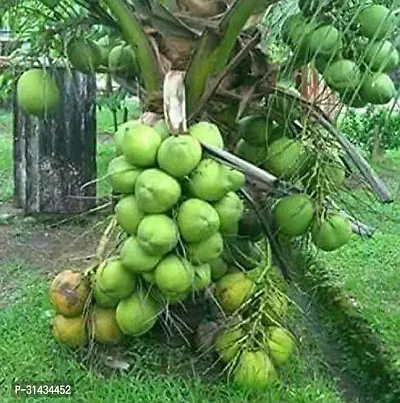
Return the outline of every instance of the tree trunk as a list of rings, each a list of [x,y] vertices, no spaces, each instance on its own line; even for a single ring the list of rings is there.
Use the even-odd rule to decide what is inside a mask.
[[[62,94],[62,99],[60,107],[54,115],[45,119],[40,119],[27,114],[19,107],[14,96],[14,168],[15,198],[16,204],[28,214],[36,213],[57,214],[73,214],[87,211],[96,204],[96,182],[82,189],[82,185],[96,179],[96,109],[95,105],[96,85],[95,77],[60,68],[55,70],[55,76]]]

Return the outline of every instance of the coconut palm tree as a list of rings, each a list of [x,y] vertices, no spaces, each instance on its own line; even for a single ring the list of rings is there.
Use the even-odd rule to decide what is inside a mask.
[[[111,71],[118,83],[129,90],[139,94],[150,122],[164,117],[171,132],[178,134],[187,130],[188,125],[203,120],[214,122],[223,133],[226,151],[202,142],[203,149],[212,157],[243,171],[246,176],[246,184],[242,193],[256,211],[274,254],[283,269],[285,264],[281,246],[282,239],[277,236],[265,207],[277,198],[301,193],[295,203],[302,203],[301,194],[307,193],[313,198],[318,219],[328,215],[333,210],[349,217],[335,198],[335,194],[343,187],[344,171],[353,172],[385,203],[392,200],[388,189],[352,144],[341,134],[333,120],[322,111],[317,102],[311,102],[289,87],[286,82],[301,81],[303,76],[296,74],[305,66],[313,65],[323,74],[331,88],[339,92],[342,101],[352,105],[359,93],[362,83],[360,70],[355,71],[353,60],[358,46],[367,47],[368,41],[354,34],[353,26],[361,23],[355,22],[359,13],[357,2],[342,0],[302,0],[290,2],[275,0],[41,0],[43,7],[37,9],[46,23],[54,21],[49,35],[54,41],[58,30],[63,31],[68,23],[69,39],[65,51],[73,66],[85,72],[102,71],[100,56],[92,54],[91,45],[73,42],[80,35],[87,36],[89,28],[95,27],[93,37],[106,34],[121,55],[124,51],[121,39],[130,46],[131,63],[123,69],[105,66],[103,71]],[[257,163],[257,145],[250,144],[244,151],[241,131],[248,117],[259,117],[280,127],[284,135],[267,146],[269,164]],[[290,44],[291,50],[280,64],[276,62],[271,41],[278,37]],[[259,318],[266,316],[274,323],[266,310],[271,292],[265,286],[251,304],[257,304]],[[283,302],[281,296],[268,307],[278,312]],[[338,60],[344,65],[329,74],[324,73]],[[369,74],[370,67],[362,54],[360,58],[365,74]],[[296,160],[296,169],[283,173],[280,165],[292,166]],[[358,222],[351,218],[355,232],[365,232]],[[342,219],[336,215],[330,225],[334,227]],[[320,48],[320,40],[324,38],[324,54]],[[290,200],[281,210],[291,209]],[[83,62],[79,56],[84,53],[89,55]],[[324,245],[318,244],[327,250],[333,245]],[[334,79],[341,74],[339,85]],[[329,32],[326,40],[321,32]],[[342,48],[342,40],[350,45]],[[342,73],[350,65],[349,74]],[[299,18],[299,7],[303,14]]]

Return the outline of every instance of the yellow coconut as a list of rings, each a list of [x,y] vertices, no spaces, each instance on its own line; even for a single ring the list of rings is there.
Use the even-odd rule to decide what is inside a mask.
[[[59,314],[54,317],[53,322],[53,327],[52,331],[54,336],[56,340],[64,344],[74,347],[79,347],[85,344],[87,339],[85,329],[85,325],[84,318],[80,316],[72,318],[68,318]]]
[[[93,312],[92,317],[93,331],[95,340],[100,343],[107,344],[118,344],[122,339],[122,334],[117,324],[116,319],[116,313],[115,309],[109,308],[102,308],[98,306],[95,306]]]
[[[232,313],[239,309],[251,292],[253,288],[254,284],[251,280],[247,278],[245,274],[241,272],[229,273],[225,275],[216,283],[215,294],[217,301],[226,313]]]

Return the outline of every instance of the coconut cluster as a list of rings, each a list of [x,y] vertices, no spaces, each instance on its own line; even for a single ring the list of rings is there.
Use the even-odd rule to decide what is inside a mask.
[[[76,347],[87,344],[90,333],[98,343],[119,343],[126,337],[138,337],[151,330],[168,304],[182,303],[191,296],[201,293],[213,284],[212,289],[219,308],[228,320],[215,339],[214,351],[227,366],[235,363],[234,379],[237,384],[251,388],[267,386],[277,375],[276,368],[287,360],[294,348],[293,338],[288,332],[264,319],[257,339],[262,347],[255,349],[244,341],[248,322],[238,322],[237,317],[246,317],[256,312],[260,303],[260,289],[271,301],[276,319],[286,316],[287,298],[277,299],[275,288],[267,291],[265,282],[259,280],[267,273],[280,285],[280,290],[284,293],[286,284],[277,268],[271,265],[271,253],[260,226],[247,224],[256,218],[237,193],[244,184],[244,175],[203,155],[201,142],[224,148],[223,139],[217,127],[207,122],[200,122],[191,126],[188,133],[176,136],[170,135],[165,122],[160,121],[152,127],[137,121],[130,121],[120,126],[115,135],[115,144],[118,155],[109,164],[108,179],[118,199],[115,208],[115,218],[122,232],[121,243],[115,254],[101,263],[90,278],[78,272],[66,271],[59,274],[50,286],[50,298],[57,313],[53,322],[53,335],[61,342]],[[264,318],[267,311],[265,307],[259,314]]]
[[[88,340],[88,334],[90,333],[96,341],[101,343],[114,344],[120,342],[123,336],[117,324],[115,314],[115,310],[97,305],[91,310],[89,318],[87,315],[87,309],[89,305],[91,285],[88,278],[78,271],[70,270],[65,270],[57,275],[51,284],[49,293],[52,304],[56,311],[56,314],[53,319],[52,331],[56,340],[73,347],[80,347],[86,344]]]
[[[316,69],[322,74],[329,87],[340,94],[342,102],[347,105],[358,108],[365,107],[367,103],[376,104],[386,104],[394,98],[396,92],[394,84],[388,74],[398,66],[400,60],[398,51],[392,43],[387,39],[396,25],[394,17],[390,10],[381,5],[372,4],[363,8],[354,15],[346,15],[350,12],[340,1],[332,2],[321,2],[303,1],[298,3],[302,12],[288,17],[285,21],[282,30],[282,38],[293,50],[297,68],[314,60]],[[334,22],[329,23],[328,15],[333,8],[338,17]],[[349,19],[353,21],[349,29],[341,24]]]
[[[192,126],[188,134],[171,137],[163,120],[153,127],[145,125],[138,121],[129,121],[121,126],[115,135],[115,145],[119,155],[110,162],[108,169],[108,179],[115,193],[119,195],[115,208],[115,217],[124,235],[124,240],[117,254],[103,262],[96,271],[91,286],[94,298],[96,310],[106,309],[114,312],[113,322],[122,334],[138,337],[152,328],[164,306],[181,302],[193,293],[199,293],[211,284],[214,279],[223,275],[219,262],[224,249],[224,237],[237,235],[244,204],[236,192],[245,184],[243,174],[204,156],[200,141],[223,148],[223,139],[217,127],[207,122],[200,122]],[[58,313],[67,317],[56,301],[52,296],[52,301]],[[56,283],[52,287],[62,293],[62,289],[72,287]],[[82,320],[83,306],[74,315]],[[96,341],[105,338],[95,334]],[[86,301],[86,291],[80,300]]]
[[[67,57],[73,68],[81,72],[86,73],[104,72],[107,71],[116,76],[127,78],[132,78],[138,76],[138,67],[135,54],[130,46],[121,40],[117,42],[110,39],[109,36],[105,36],[96,41],[83,37],[72,37],[67,44],[66,51]]]
[[[266,116],[260,115],[254,115],[243,118],[239,123],[240,139],[237,144],[235,152],[241,157],[285,180],[298,181],[305,189],[304,193],[285,197],[277,201],[273,209],[273,215],[277,231],[284,236],[292,238],[305,235],[310,233],[312,241],[319,249],[326,251],[334,251],[349,242],[352,233],[349,219],[334,213],[327,214],[318,210],[315,202],[316,188],[326,196],[342,186],[345,179],[345,166],[339,157],[331,153],[327,161],[318,165],[311,156],[308,148],[302,139],[292,137],[290,133]],[[259,226],[252,221],[252,225]]]
[[[188,134],[170,136],[165,123],[160,122],[154,127],[145,125],[138,121],[130,121],[120,127],[115,136],[115,144],[120,155],[110,162],[108,176],[112,189],[121,196],[115,207],[116,220],[127,236],[116,259],[123,270],[151,290],[151,298],[163,305],[167,303],[174,304],[184,301],[190,294],[200,292],[212,283],[212,269],[224,251],[224,237],[237,235],[244,204],[236,192],[244,185],[244,175],[203,155],[200,141],[223,149],[223,139],[217,126],[207,122],[199,122],[191,127]],[[101,280],[101,269],[96,272],[95,294],[108,294]],[[111,298],[109,305],[116,305],[118,301],[126,297],[125,293],[117,298]],[[117,311],[117,320],[123,322],[124,313],[118,315],[121,310],[118,304]],[[135,333],[122,324],[126,333]]]

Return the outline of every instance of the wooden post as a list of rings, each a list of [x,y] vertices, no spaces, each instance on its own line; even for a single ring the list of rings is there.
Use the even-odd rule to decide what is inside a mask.
[[[15,200],[18,207],[23,209],[26,214],[42,213],[49,214],[73,214],[86,211],[95,206],[96,200],[96,182],[82,188],[82,186],[96,179],[96,108],[95,104],[96,88],[96,81],[95,76],[83,74],[63,68],[53,68],[54,74],[62,94],[61,104],[57,112],[46,119],[40,119],[26,114],[18,105],[14,95],[14,168]]]

